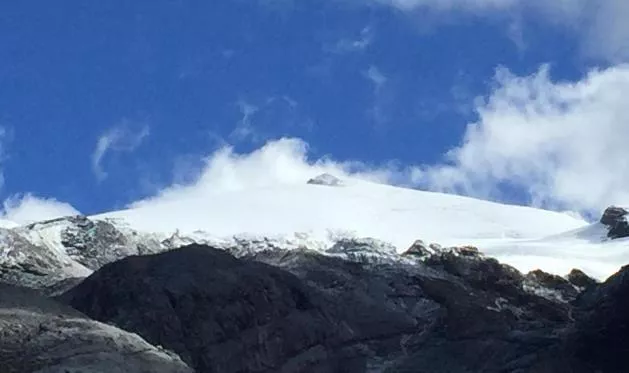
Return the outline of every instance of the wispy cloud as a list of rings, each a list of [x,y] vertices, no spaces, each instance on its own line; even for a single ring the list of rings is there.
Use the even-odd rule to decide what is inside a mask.
[[[536,23],[540,21],[550,25],[564,28],[574,35],[580,42],[584,55],[591,58],[605,60],[612,63],[629,62],[629,24],[626,20],[629,14],[629,3],[625,0],[559,0],[555,1],[539,0],[480,0],[472,1],[450,0],[373,0],[370,2],[393,7],[411,15],[417,14],[425,16],[423,11],[430,10],[438,15],[445,16],[454,13],[464,13],[491,18],[498,14],[504,16],[497,18],[517,20],[524,18],[534,19]],[[518,23],[508,22],[506,31],[509,36],[519,48],[525,45],[523,30]]]
[[[274,95],[254,103],[250,101],[240,100],[236,103],[240,113],[240,118],[227,138],[233,143],[237,143],[245,141],[256,144],[260,144],[274,137],[277,132],[289,132],[293,130],[303,130],[310,131],[314,126],[313,120],[308,116],[304,114],[298,101],[287,95]],[[225,141],[219,141],[220,144]]]
[[[8,144],[11,142],[13,133],[10,129],[6,127],[0,126],[0,190],[4,186],[5,182],[5,178],[3,168],[4,164],[8,158],[7,151]]]
[[[337,53],[345,53],[360,52],[365,50],[373,43],[374,32],[372,27],[367,26],[362,29],[357,37],[351,38],[342,38],[337,41],[333,46],[326,46],[324,49],[330,52]]]
[[[107,155],[113,152],[131,152],[138,148],[149,135],[150,131],[148,125],[144,124],[139,124],[128,120],[124,120],[115,126],[105,131],[98,139],[91,158],[92,166],[92,171],[99,182],[103,181],[109,176],[102,164]]]
[[[379,92],[383,86],[388,80],[388,79],[376,66],[372,65],[364,72],[364,76],[368,79],[373,83],[375,92]]]
[[[259,108],[258,106],[249,103],[243,100],[241,100],[236,103],[241,114],[241,118],[236,124],[235,128],[231,133],[229,137],[233,140],[238,141],[242,141],[248,139],[255,141],[257,140],[259,136],[257,132],[252,123],[252,117],[258,112]]]
[[[363,76],[370,81],[373,87],[373,104],[368,110],[368,114],[375,124],[377,129],[381,126],[386,123],[388,119],[386,111],[386,105],[389,98],[384,89],[390,79],[377,67],[372,64],[367,70],[363,72]]]

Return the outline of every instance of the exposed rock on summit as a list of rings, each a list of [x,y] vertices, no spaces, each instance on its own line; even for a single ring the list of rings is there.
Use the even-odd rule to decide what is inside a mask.
[[[310,184],[318,185],[333,186],[339,186],[343,185],[343,181],[338,178],[337,177],[327,173],[325,173],[308,180],[307,183]]]
[[[629,237],[629,223],[627,220],[627,215],[629,212],[624,208],[615,206],[611,206],[606,209],[603,215],[600,220],[603,225],[607,226],[608,230],[607,237],[614,239],[618,238]]]

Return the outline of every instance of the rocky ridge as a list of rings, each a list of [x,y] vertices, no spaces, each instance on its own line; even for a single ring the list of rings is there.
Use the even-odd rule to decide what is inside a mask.
[[[580,372],[590,372],[603,367],[603,372],[614,372],[629,367],[619,355],[605,354],[605,359],[584,357],[580,352],[584,348],[601,350],[600,339],[593,339],[598,328],[625,322],[624,303],[607,311],[597,309],[601,298],[611,302],[624,302],[624,293],[629,285],[621,275],[602,285],[591,282],[583,288],[563,278],[536,271],[525,275],[472,249],[442,249],[418,261],[391,263],[349,260],[305,249],[287,250],[264,250],[237,259],[223,250],[201,245],[193,245],[156,255],[130,257],[105,266],[80,284],[58,298],[93,318],[139,334],[150,342],[173,350],[199,372]],[[613,336],[604,337],[606,342],[626,346]]]

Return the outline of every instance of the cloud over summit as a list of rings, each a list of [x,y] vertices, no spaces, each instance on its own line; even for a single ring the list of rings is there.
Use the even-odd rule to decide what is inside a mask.
[[[536,73],[529,76],[516,76],[506,69],[497,69],[491,94],[475,103],[477,120],[468,125],[459,145],[444,154],[444,163],[400,165],[396,163],[386,163],[374,166],[357,161],[339,161],[329,157],[310,159],[308,143],[298,138],[283,138],[269,141],[254,152],[239,154],[227,146],[206,157],[205,165],[194,182],[184,185],[173,185],[152,198],[136,203],[141,204],[163,199],[174,200],[211,193],[263,187],[279,183],[301,183],[312,177],[325,172],[344,177],[356,177],[380,182],[500,200],[514,190],[527,194],[530,204],[548,208],[597,214],[609,204],[629,204],[629,164],[626,160],[629,135],[629,109],[624,98],[629,97],[629,65],[590,72],[583,80],[575,82],[554,82],[547,67],[543,67]]]
[[[554,208],[568,208],[581,211],[598,211],[611,204],[629,204],[629,163],[627,159],[627,142],[629,138],[629,110],[625,99],[629,93],[629,66],[624,65],[603,70],[592,71],[580,82],[552,82],[547,66],[531,76],[519,77],[504,69],[498,70],[495,80],[496,88],[486,100],[477,105],[478,121],[469,124],[461,145],[447,152],[445,165],[423,166],[415,171],[415,181],[434,189],[482,196],[501,195],[501,185],[507,183],[526,192],[530,196],[532,204]]]

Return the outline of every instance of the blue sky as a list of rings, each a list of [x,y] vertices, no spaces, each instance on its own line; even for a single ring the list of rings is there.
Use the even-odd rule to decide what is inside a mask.
[[[587,74],[600,74],[606,85],[620,80],[604,75],[624,73],[629,31],[622,24],[629,10],[620,0],[593,9],[591,0],[579,0],[580,8],[522,5],[518,0],[453,2],[438,0],[357,1],[344,0],[178,1],[152,0],[148,1],[73,1],[53,4],[49,1],[13,1],[0,4],[0,116],[3,182],[1,193],[5,199],[22,192],[64,201],[86,214],[118,208],[157,193],[175,183],[192,183],[204,172],[204,158],[229,143],[236,153],[248,153],[280,137],[299,138],[309,145],[309,160],[327,156],[339,161],[357,160],[370,167],[387,167],[396,171],[392,180],[422,188],[452,191],[513,202],[591,210],[613,201],[602,197],[626,198],[619,190],[628,176],[623,165],[620,176],[610,178],[591,203],[579,205],[585,191],[564,190],[551,174],[579,174],[563,149],[580,146],[603,112],[618,112],[619,117],[627,114],[623,105],[597,106],[590,120],[582,124],[586,135],[561,142],[536,126],[549,118],[581,114],[593,97],[574,99],[572,93],[549,99],[554,109],[525,128],[544,134],[535,150],[554,148],[544,159],[560,159],[543,169],[531,169],[526,154],[499,153],[500,164],[495,163],[488,141],[480,141],[481,150],[462,147],[470,134],[469,123],[479,122],[484,129],[505,128],[530,113],[521,109],[529,104],[539,108],[541,93],[529,85],[537,76],[547,93],[560,86],[576,91],[574,84],[590,84]],[[605,160],[609,141],[619,148],[612,135],[600,139],[593,156]],[[493,124],[508,109],[487,103],[505,101],[519,112],[517,118],[505,117]],[[457,156],[448,158],[452,152],[481,154],[475,166]],[[617,129],[619,118],[609,120],[609,134],[628,133],[628,123]],[[504,91],[509,84],[530,90],[521,97]],[[458,176],[444,183],[443,174],[454,167]],[[562,121],[543,126],[573,131]],[[550,64],[548,75],[536,75],[545,64]],[[614,103],[592,92],[594,99]]]

